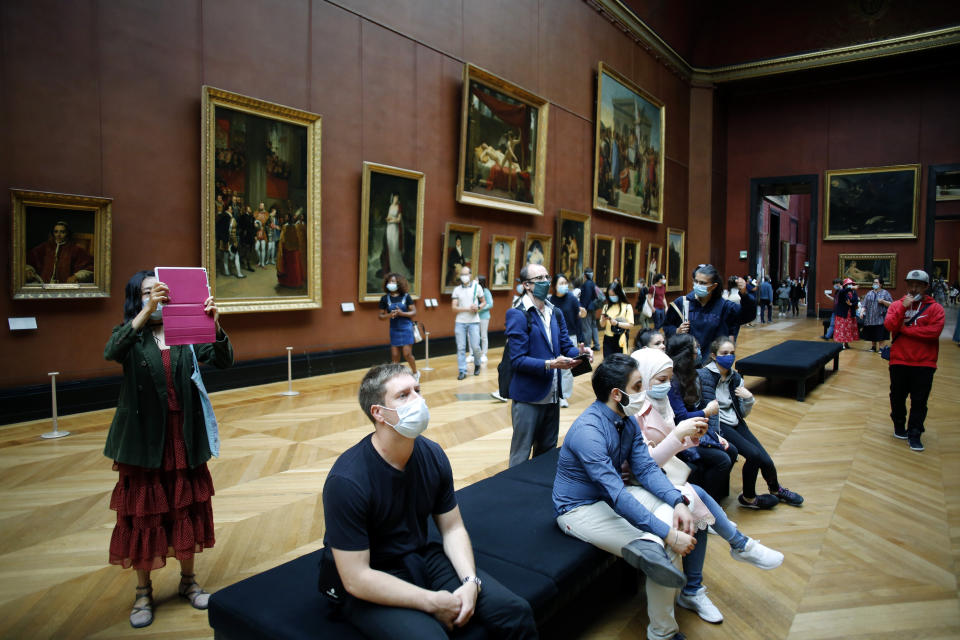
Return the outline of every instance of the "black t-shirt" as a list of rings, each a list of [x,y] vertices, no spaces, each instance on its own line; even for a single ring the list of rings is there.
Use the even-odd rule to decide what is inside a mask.
[[[412,551],[422,550],[427,544],[427,519],[429,515],[446,513],[456,507],[451,466],[439,444],[420,436],[415,439],[413,452],[404,470],[400,471],[389,465],[373,447],[370,435],[340,455],[332,468],[323,489],[323,502],[326,527],[324,544],[337,550],[350,551],[370,550],[370,567],[377,569],[394,568],[401,557]]]

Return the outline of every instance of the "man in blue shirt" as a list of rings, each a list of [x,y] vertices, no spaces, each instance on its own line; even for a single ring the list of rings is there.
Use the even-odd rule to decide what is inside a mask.
[[[544,265],[530,263],[524,266],[519,274],[525,291],[513,308],[506,310],[505,333],[509,341],[510,359],[513,374],[508,395],[513,401],[511,408],[513,432],[508,465],[515,466],[530,458],[531,446],[535,457],[555,448],[558,440],[561,390],[558,380],[558,370],[573,368],[579,362],[575,359],[582,351],[571,341],[563,314],[546,300],[551,281]],[[592,360],[592,351],[584,347],[583,352]]]
[[[677,589],[685,584],[680,558],[695,548],[694,519],[681,492],[672,485],[649,454],[637,420],[628,416],[643,404],[642,379],[636,361],[623,354],[612,354],[597,367],[592,380],[596,401],[572,424],[561,449],[553,492],[558,524],[562,531],[618,556],[645,573],[649,621],[647,637],[654,640],[681,638],[674,615],[674,603]],[[625,461],[641,486],[626,486],[621,474]]]
[[[773,288],[769,276],[764,276],[759,288],[759,298],[760,316],[761,324],[765,324],[764,315],[764,311],[766,311],[766,322],[772,322]]]

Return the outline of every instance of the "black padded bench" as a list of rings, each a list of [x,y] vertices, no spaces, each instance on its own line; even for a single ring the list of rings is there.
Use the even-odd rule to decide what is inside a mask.
[[[825,380],[825,366],[833,358],[833,371],[837,371],[839,366],[839,357],[842,347],[839,343],[795,340],[790,340],[737,361],[736,370],[742,375],[751,375],[770,379],[781,378],[796,381],[797,387],[796,399],[801,402],[805,400],[806,380],[814,374],[818,372],[820,384]]]
[[[638,573],[616,557],[562,533],[554,520],[552,489],[559,453],[557,449],[457,491],[457,500],[473,546],[477,565],[530,603],[541,631],[551,618],[560,618],[565,605],[598,581],[615,591],[636,591]],[[208,613],[209,622],[218,640],[269,640],[303,638],[363,638],[346,622],[329,618],[331,603],[316,589],[321,549],[222,589],[211,596]],[[441,539],[431,520],[431,540]]]

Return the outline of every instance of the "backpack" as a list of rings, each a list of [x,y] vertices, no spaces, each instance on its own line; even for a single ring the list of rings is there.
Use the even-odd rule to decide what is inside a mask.
[[[497,365],[499,393],[502,398],[509,399],[509,390],[512,379],[513,373],[510,350],[510,342],[508,337],[504,346],[501,362]],[[531,331],[532,319],[530,313],[522,310],[522,302],[520,307],[513,307],[520,309],[525,315],[527,322],[527,333]]]

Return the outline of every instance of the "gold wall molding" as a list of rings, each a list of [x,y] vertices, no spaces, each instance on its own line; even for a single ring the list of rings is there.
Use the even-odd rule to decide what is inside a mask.
[[[793,55],[710,68],[694,67],[680,55],[630,9],[619,0],[584,0],[587,4],[595,9],[666,67],[689,83],[696,85],[708,85],[761,77],[904,54],[923,50],[960,44],[960,26],[954,26],[864,43]]]

